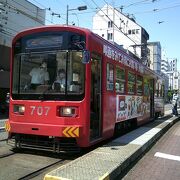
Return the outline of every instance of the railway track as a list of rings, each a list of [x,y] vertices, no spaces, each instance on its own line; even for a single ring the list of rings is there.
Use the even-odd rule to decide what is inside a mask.
[[[24,180],[28,179],[37,180],[43,179],[44,175],[52,170],[65,164],[73,160],[87,152],[85,152],[69,156],[69,154],[57,153],[50,153],[45,151],[41,151],[29,149],[23,149],[14,151],[7,145],[5,141],[7,139],[1,139],[0,142],[0,179],[8,179],[15,180],[20,179]],[[99,146],[101,146],[105,143],[107,143],[107,141],[101,143],[97,146]],[[89,151],[97,147],[96,145],[95,147],[90,147],[88,151]],[[2,131],[0,134],[1,135]]]
[[[38,180],[43,179],[44,175],[55,168],[62,166],[62,165],[75,159],[81,155],[83,154],[80,154],[72,155],[60,153],[61,154],[56,154],[42,151],[34,150],[22,149],[18,150],[14,150],[8,147],[11,147],[5,144],[7,142],[0,142],[0,179],[9,179],[13,180],[22,179],[22,180],[31,179]]]
[[[28,180],[33,178],[34,179],[41,179],[41,177],[45,176],[43,174],[51,168],[53,168],[53,167],[62,165],[65,160],[60,160],[47,166],[37,170],[33,172],[19,178],[19,180]]]

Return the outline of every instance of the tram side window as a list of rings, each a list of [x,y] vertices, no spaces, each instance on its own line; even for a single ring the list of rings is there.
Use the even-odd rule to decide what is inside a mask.
[[[161,85],[160,93],[160,97],[164,97],[164,85]]]
[[[113,85],[114,79],[114,69],[112,64],[107,63],[107,90],[109,90],[113,91],[114,87],[114,83]]]
[[[135,74],[134,73],[128,72],[128,94],[135,94],[135,79],[136,81]]]
[[[161,96],[160,95],[160,86],[158,82],[157,94],[157,97]]]
[[[164,85],[160,83],[156,83],[156,91],[155,96],[158,97],[164,97]]]
[[[116,81],[115,88],[117,93],[124,93],[125,91],[125,70],[123,69],[118,68],[120,67],[116,67]]]
[[[144,96],[149,96],[150,93],[149,84],[147,81],[144,81]]]
[[[156,86],[155,93],[155,97],[158,97],[159,95],[159,86],[157,82],[156,84],[155,88]]]
[[[137,95],[142,95],[143,91],[143,85],[142,87],[143,81],[143,77],[139,75],[137,75],[137,85],[136,83],[137,91]]]

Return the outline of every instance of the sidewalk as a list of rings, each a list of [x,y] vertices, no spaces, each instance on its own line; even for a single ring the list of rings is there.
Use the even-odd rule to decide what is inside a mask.
[[[94,179],[101,180],[105,180],[114,179],[126,169],[129,165],[146,151],[156,141],[175,123],[179,120],[179,117],[173,117],[167,114],[167,116],[145,125],[127,134],[116,139],[104,146],[100,147],[81,157],[65,165],[60,167],[45,175],[44,180],[55,180],[64,179],[69,180],[67,179],[76,180],[96,180]]]

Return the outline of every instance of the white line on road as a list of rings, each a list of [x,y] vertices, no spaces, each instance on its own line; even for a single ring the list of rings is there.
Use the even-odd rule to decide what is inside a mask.
[[[173,160],[180,161],[180,156],[177,156],[163,153],[157,152],[156,152],[154,156],[166,159]]]

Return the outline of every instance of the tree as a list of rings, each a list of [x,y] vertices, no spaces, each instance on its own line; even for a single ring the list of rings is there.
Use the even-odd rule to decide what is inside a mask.
[[[168,95],[168,101],[170,102],[172,99],[173,95],[173,91],[172,90],[168,90],[167,97]]]

